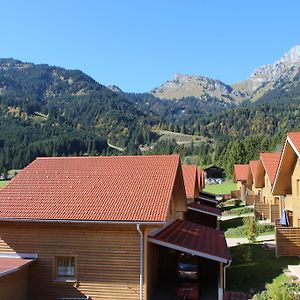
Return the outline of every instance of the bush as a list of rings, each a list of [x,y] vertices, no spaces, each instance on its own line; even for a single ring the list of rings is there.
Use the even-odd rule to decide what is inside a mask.
[[[277,281],[273,281],[271,284],[267,284],[266,286],[266,290],[260,293],[255,295],[253,298],[255,300],[295,300],[299,299],[299,295],[296,294],[299,292],[299,285],[295,284],[293,284],[281,283]]]
[[[247,217],[243,219],[244,224],[246,232],[247,237],[250,242],[255,242],[258,235],[257,227],[257,223],[254,217]]]
[[[252,261],[252,253],[251,248],[249,244],[243,244],[236,247],[236,250],[232,256],[232,258],[235,264],[239,264],[248,263]]]
[[[233,228],[229,228],[225,233],[226,237],[246,237],[247,235],[247,229],[245,223],[244,225]],[[257,224],[256,222],[256,231],[258,235],[259,235],[266,232],[273,231],[274,231],[274,225]]]
[[[238,213],[239,215],[244,214],[253,213],[254,211],[253,207],[244,207],[240,209],[239,208]]]

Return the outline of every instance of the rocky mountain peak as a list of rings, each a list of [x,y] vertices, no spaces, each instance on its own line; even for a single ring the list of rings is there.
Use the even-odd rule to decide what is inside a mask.
[[[300,62],[300,45],[296,45],[293,47],[285,54],[283,56],[277,63],[291,64],[298,63]]]
[[[151,93],[156,97],[163,99],[179,99],[187,97],[195,97],[205,101],[211,99],[217,99],[221,101],[228,102],[232,102],[241,96],[234,91],[230,86],[225,84],[219,80],[215,80],[202,76],[179,74],[177,72],[172,79],[167,81],[160,86],[152,90]]]

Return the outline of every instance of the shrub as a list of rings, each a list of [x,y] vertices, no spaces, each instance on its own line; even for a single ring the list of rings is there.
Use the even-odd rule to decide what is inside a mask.
[[[247,229],[245,223],[244,225],[235,227],[233,228],[229,228],[225,233],[226,237],[246,237],[247,235]],[[263,233],[271,231],[274,231],[274,225],[268,224],[270,225],[261,224],[257,224],[256,222],[256,231],[258,235],[262,234]]]
[[[253,298],[255,300],[294,300],[299,299],[299,295],[298,297],[297,293],[299,290],[299,285],[295,284],[290,284],[282,283],[277,281],[273,281],[271,284],[267,284],[266,286],[266,290],[260,293],[256,294]]]
[[[257,224],[257,223],[254,217],[245,217],[243,220],[245,227],[247,237],[250,242],[255,242],[258,235]]]
[[[244,214],[253,213],[254,211],[253,207],[244,207],[240,209],[239,208],[238,213],[239,215]]]
[[[249,244],[243,244],[236,247],[236,250],[232,256],[233,261],[237,264],[239,264],[248,263],[252,261],[252,253],[251,248]]]

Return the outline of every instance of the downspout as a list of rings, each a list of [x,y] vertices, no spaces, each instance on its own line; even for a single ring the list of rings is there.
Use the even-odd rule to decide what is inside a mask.
[[[215,228],[219,230],[220,228],[220,221],[222,216],[218,216],[220,217],[217,217],[217,228]]]
[[[143,300],[143,262],[143,234],[140,228],[140,224],[136,224],[137,230],[140,235],[140,300]]]
[[[224,292],[226,289],[226,270],[231,264],[232,260],[230,259],[227,265],[224,266]]]

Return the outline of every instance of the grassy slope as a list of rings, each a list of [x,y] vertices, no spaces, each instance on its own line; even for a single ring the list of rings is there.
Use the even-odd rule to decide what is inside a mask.
[[[0,180],[0,189],[8,183],[8,181],[6,180]]]
[[[202,142],[207,140],[207,139],[201,136],[191,135],[174,132],[169,131],[165,130],[158,130],[156,131],[160,136],[159,140],[175,139],[178,144],[191,144],[192,140],[195,144],[198,142]]]
[[[232,265],[228,268],[227,275],[227,286],[228,290],[232,290],[248,292],[251,289],[259,290],[263,289],[266,283],[271,283],[273,279],[284,281],[287,277],[281,273],[290,264],[299,264],[299,258],[293,257],[284,257],[276,258],[274,251],[267,250],[263,250],[259,244],[249,244],[247,245],[242,245],[230,248],[230,250],[233,260]]]
[[[205,190],[203,191],[216,194],[228,194],[232,191],[236,190],[237,188],[237,187],[236,183],[235,183],[228,181],[221,184],[206,185]]]

